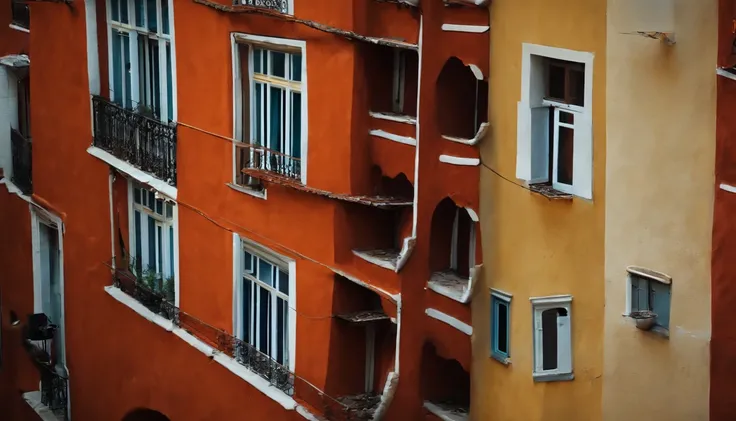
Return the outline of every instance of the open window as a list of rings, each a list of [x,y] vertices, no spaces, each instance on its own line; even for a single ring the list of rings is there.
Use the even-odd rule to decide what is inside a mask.
[[[550,195],[569,194],[592,200],[592,54],[525,44],[522,66],[522,99],[518,105],[517,177],[527,182],[533,190]]]
[[[669,338],[669,329],[671,298],[671,278],[664,274],[647,269],[632,266],[627,268],[628,280],[627,314],[636,321],[637,328],[644,330],[649,330]]]
[[[468,143],[475,138],[481,128],[482,124],[487,122],[488,116],[488,84],[477,66],[472,65],[466,66],[462,61],[455,57],[451,57],[445,64],[437,80],[436,85],[437,98],[436,102],[436,116],[441,134],[450,140],[463,139]]]
[[[418,67],[418,53],[412,50],[374,45],[365,45],[361,47],[365,53],[366,73],[367,77],[366,84],[369,96],[370,110],[375,113],[416,117],[417,113]]]
[[[235,80],[236,137],[240,142],[235,144],[234,184],[256,191],[264,190],[257,175],[264,173],[302,183],[306,182],[306,167],[304,163],[306,155],[305,140],[306,104],[304,93],[306,68],[303,63],[304,45],[281,44],[276,41],[266,42],[239,35],[234,46],[236,67]]]
[[[11,0],[11,25],[26,29],[30,29],[30,10],[29,5],[27,2],[20,0]]]
[[[461,301],[467,290],[476,264],[476,223],[468,210],[458,206],[449,198],[445,198],[438,205],[433,213],[430,240],[430,267],[432,274],[429,283],[430,289],[459,301]]]
[[[571,296],[552,296],[552,297],[531,298],[533,311],[534,341],[534,368],[533,375],[535,381],[556,381],[573,380],[572,357],[571,320]]]
[[[443,420],[450,420],[461,421],[469,419],[470,397],[470,375],[458,361],[445,359],[438,355],[435,347],[430,341],[423,345],[421,369],[421,391],[425,409],[436,416]]]

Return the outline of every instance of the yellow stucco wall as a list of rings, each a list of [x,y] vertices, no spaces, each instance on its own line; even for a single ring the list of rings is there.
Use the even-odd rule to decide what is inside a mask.
[[[607,162],[605,263],[606,289],[603,409],[605,421],[644,420],[695,421],[708,419],[710,317],[710,263],[715,147],[715,100],[717,25],[717,0],[677,1],[675,11],[675,45],[670,46],[643,37],[621,34],[620,29],[633,12],[620,0],[609,0],[608,51]],[[621,316],[626,310],[626,268],[629,264],[642,266],[666,273],[673,278],[669,341],[636,329],[631,320]]]
[[[483,235],[484,267],[482,281],[476,291],[472,305],[474,334],[473,343],[471,414],[474,420],[525,421],[593,421],[601,418],[603,354],[605,166],[606,134],[606,0],[493,0],[491,7],[490,134],[480,146],[483,163],[515,183],[522,183],[516,179],[517,103],[520,99],[522,42],[594,53],[593,84],[593,200],[551,201],[502,179],[486,168],[482,169],[480,218]],[[573,381],[536,383],[532,379],[533,359],[532,307],[528,298],[558,294],[572,294]],[[490,287],[512,293],[510,349],[512,363],[506,367],[490,357]]]

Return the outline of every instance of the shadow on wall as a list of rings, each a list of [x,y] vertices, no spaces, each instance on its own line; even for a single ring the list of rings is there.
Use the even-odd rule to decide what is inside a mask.
[[[157,411],[151,409],[143,408],[139,408],[133,410],[123,417],[122,421],[170,421],[168,417],[161,413]]]

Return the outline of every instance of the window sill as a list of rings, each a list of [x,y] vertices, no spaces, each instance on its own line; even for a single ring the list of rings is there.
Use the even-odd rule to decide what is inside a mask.
[[[465,408],[453,407],[449,405],[433,403],[429,401],[424,401],[424,408],[444,421],[466,421],[470,418],[468,412]]]
[[[416,125],[416,117],[414,117],[407,115],[385,112],[378,112],[370,111],[369,113],[370,117],[377,119],[390,121],[412,125]]]
[[[504,365],[504,366],[508,366],[511,365],[511,360],[509,357],[505,356],[495,353],[491,353],[491,358]]]
[[[650,333],[654,335],[659,336],[665,339],[669,339],[670,335],[669,329],[659,325],[655,325],[648,330],[644,330],[637,328],[639,330],[646,333]],[[630,317],[629,313],[623,313],[622,316],[627,318],[631,318]],[[635,320],[631,319],[634,323],[635,328]]]
[[[227,186],[236,191],[255,197],[260,199],[267,200],[267,190],[263,189],[262,191],[258,191],[247,187],[242,186],[232,183],[226,183]]]
[[[571,381],[575,378],[573,373],[534,373],[533,376],[534,382],[545,382],[566,381]]]
[[[206,344],[185,330],[174,326],[173,322],[154,313],[116,287],[112,286],[105,286],[105,291],[114,298],[144,318],[163,328],[168,332],[172,332],[178,337],[240,378],[287,410],[297,410],[297,404],[295,400],[280,390],[272,386],[269,382],[240,364],[234,359],[220,352]]]
[[[64,417],[59,416],[53,413],[54,412],[41,402],[41,391],[26,392],[22,396],[25,401],[29,406],[39,417],[41,421],[63,421]]]
[[[573,196],[572,194],[567,193],[554,189],[550,184],[544,183],[540,183],[538,184],[529,184],[529,190],[533,192],[541,195],[551,200],[572,200]]]
[[[29,29],[16,24],[11,23],[10,25],[9,23],[9,28],[15,30],[26,33],[30,33],[30,31]]]

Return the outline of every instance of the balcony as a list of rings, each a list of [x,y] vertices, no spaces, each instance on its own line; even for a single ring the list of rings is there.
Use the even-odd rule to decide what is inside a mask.
[[[32,147],[31,138],[27,138],[17,130],[11,128],[11,142],[12,164],[12,182],[25,194],[32,194]]]
[[[269,384],[294,400],[309,411],[319,414],[321,418],[330,421],[366,421],[371,418],[362,402],[353,402],[349,400],[333,398],[307,381],[299,377],[287,368],[246,341],[241,340],[222,330],[212,326],[180,310],[166,294],[148,286],[144,280],[138,280],[130,271],[117,269],[113,278],[113,286],[132,298],[152,312],[172,322],[174,330],[183,330],[201,343],[200,349],[212,348],[211,358],[223,365],[243,367],[263,379]]]
[[[93,117],[94,131],[93,146],[106,151],[118,158],[125,161],[139,169],[148,173],[172,186],[176,186],[177,174],[177,132],[175,123],[165,123],[124,108],[102,97],[94,96],[92,100],[93,104]]]
[[[50,410],[57,420],[68,420],[67,408],[68,398],[68,379],[64,373],[63,365],[58,362],[55,354],[53,341],[55,340],[57,326],[52,323],[45,314],[40,313],[29,316],[26,326],[24,326],[23,345],[40,375],[40,403]]]
[[[288,6],[288,0],[241,0],[241,4],[245,6],[255,7],[267,9],[276,11],[282,13],[289,13]]]
[[[258,179],[268,176],[279,178],[287,182],[292,182],[301,183],[302,163],[300,158],[288,155],[281,152],[257,145],[242,143],[236,144],[236,156],[238,168],[241,175],[241,179],[239,184],[255,187],[259,185]]]

